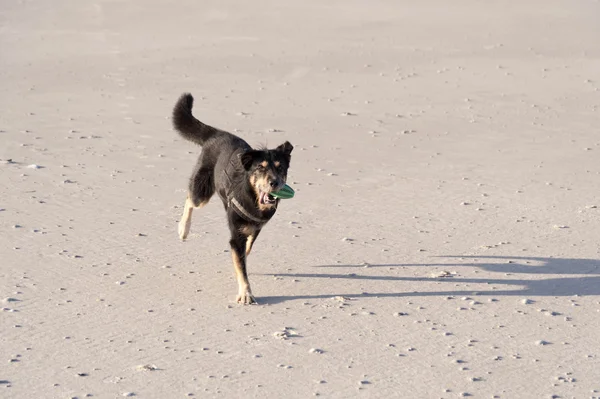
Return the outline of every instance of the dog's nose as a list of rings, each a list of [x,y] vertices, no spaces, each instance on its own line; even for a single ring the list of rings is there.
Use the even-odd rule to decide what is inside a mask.
[[[273,188],[275,188],[279,186],[279,182],[278,180],[274,180],[270,182],[270,186]]]

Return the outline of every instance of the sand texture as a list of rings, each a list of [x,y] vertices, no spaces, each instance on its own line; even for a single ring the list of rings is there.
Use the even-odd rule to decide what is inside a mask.
[[[600,3],[596,0],[466,1],[190,1],[3,1],[0,13],[0,398],[309,398],[600,398]],[[204,122],[239,135],[253,145],[277,146],[288,139],[295,147],[288,182],[297,192],[293,199],[283,200],[275,217],[263,230],[247,263],[257,306],[238,306],[225,214],[217,197],[195,214],[188,240],[182,243],[176,234],[190,176],[200,148],[181,139],[171,128],[171,109],[182,91],[195,94],[194,114]]]

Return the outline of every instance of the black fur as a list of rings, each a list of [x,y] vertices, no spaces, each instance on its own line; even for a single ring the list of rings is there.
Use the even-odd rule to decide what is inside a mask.
[[[205,142],[213,137],[217,134],[218,130],[204,124],[192,116],[192,109],[194,100],[192,94],[186,93],[180,97],[173,110],[173,124],[175,128],[184,138],[193,142],[199,145],[204,145]]]
[[[189,197],[194,207],[199,207],[207,203],[216,191],[222,200],[226,211],[231,235],[230,243],[240,287],[237,300],[243,303],[255,303],[247,279],[246,264],[246,255],[250,250],[262,228],[275,213],[279,202],[267,194],[281,188],[285,184],[293,147],[288,141],[274,149],[253,149],[242,139],[230,133],[206,125],[195,118],[192,114],[193,96],[187,93],[181,96],[173,110],[173,125],[182,137],[202,146],[202,150],[189,183]],[[180,224],[180,237],[186,239],[192,210],[186,218],[186,210]],[[181,233],[186,221],[188,227]]]

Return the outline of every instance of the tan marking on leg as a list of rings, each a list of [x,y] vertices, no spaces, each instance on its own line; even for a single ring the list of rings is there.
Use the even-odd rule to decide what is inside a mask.
[[[254,236],[253,235],[249,235],[251,236],[248,236],[246,244],[246,258],[250,253],[252,248],[252,244],[254,240]]]
[[[232,258],[235,270],[237,282],[238,282],[238,294],[236,298],[236,302],[243,304],[252,304],[256,303],[256,301],[252,294],[249,283],[246,277],[243,272],[245,259],[240,259],[235,250],[232,249]]]
[[[208,201],[203,202],[197,207],[195,207],[189,195],[188,196],[185,201],[184,210],[181,219],[178,226],[178,233],[181,240],[185,240],[189,234],[193,209],[195,208],[199,209],[203,207]]]

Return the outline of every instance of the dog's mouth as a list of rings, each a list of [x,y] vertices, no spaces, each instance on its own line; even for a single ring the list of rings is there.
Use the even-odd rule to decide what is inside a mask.
[[[276,200],[273,196],[266,192],[260,192],[259,200],[260,204],[267,205],[271,205],[275,204]]]

